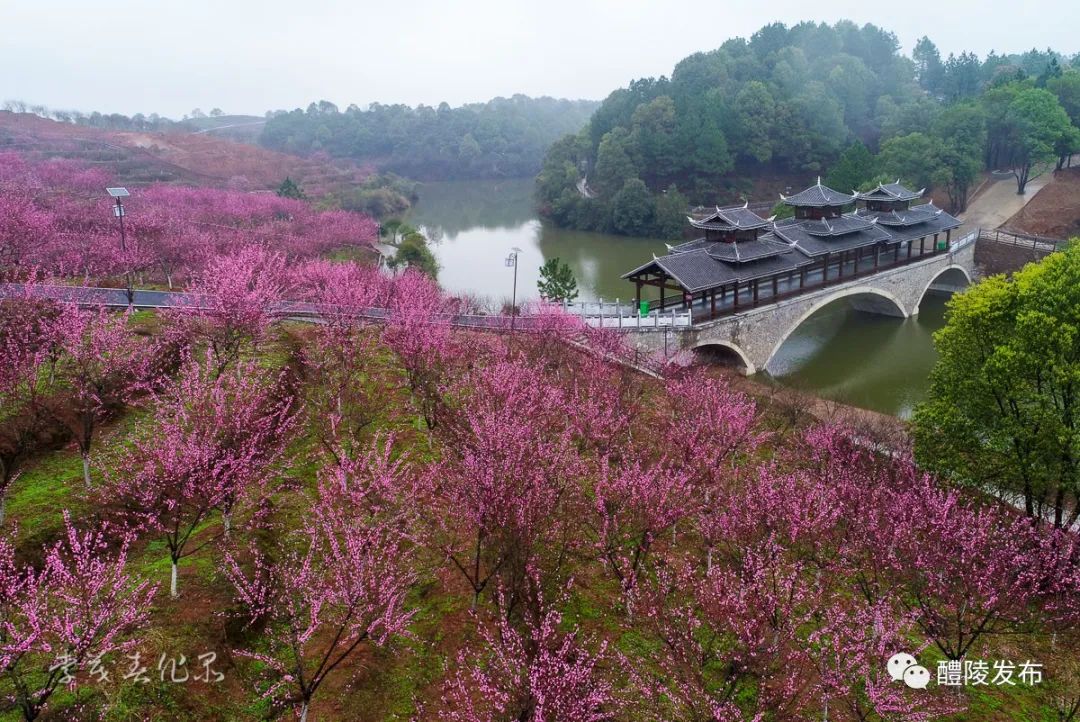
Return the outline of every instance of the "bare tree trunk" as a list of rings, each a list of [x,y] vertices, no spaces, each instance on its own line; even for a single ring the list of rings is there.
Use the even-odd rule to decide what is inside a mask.
[[[178,561],[173,558],[171,566],[171,572],[170,595],[173,599],[178,597]]]
[[[91,484],[91,479],[90,470],[89,459],[87,454],[82,454],[82,463],[84,479],[85,484],[88,488]]]
[[[308,703],[305,699],[301,706],[300,715],[300,722],[307,722],[308,710]]]

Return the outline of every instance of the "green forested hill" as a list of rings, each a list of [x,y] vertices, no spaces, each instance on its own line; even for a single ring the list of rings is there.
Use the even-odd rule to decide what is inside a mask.
[[[842,21],[834,25],[806,22],[790,27],[775,22],[746,39],[730,39],[713,51],[691,54],[676,65],[670,77],[639,79],[609,94],[582,133],[564,137],[550,149],[537,183],[541,211],[562,225],[623,233],[671,235],[677,231],[687,204],[733,201],[752,192],[754,180],[765,176],[790,178],[793,185],[830,173],[843,153],[847,170],[837,183],[862,183],[883,172],[930,180],[919,185],[959,183],[958,195],[964,195],[981,162],[1009,165],[1019,160],[1014,148],[995,158],[984,157],[989,129],[991,141],[1016,146],[1017,128],[1029,119],[1014,117],[1012,127],[993,127],[994,112],[1004,118],[1017,91],[1038,91],[1066,101],[1054,88],[1063,75],[1080,81],[1080,74],[1069,69],[1070,60],[1048,49],[1015,56],[990,55],[984,61],[969,53],[943,59],[931,40],[921,39],[911,59],[902,54],[895,35],[879,27]],[[987,88],[1012,88],[985,107],[980,97]],[[585,198],[577,187],[586,173],[590,198]],[[1027,104],[1043,105],[1043,95]],[[965,112],[974,102],[977,112]]]
[[[515,96],[452,108],[444,102],[437,107],[371,104],[366,110],[351,104],[344,112],[328,101],[313,103],[306,108],[271,115],[259,141],[268,148],[304,155],[319,151],[377,165],[381,169],[422,180],[469,178],[520,177],[536,174],[549,144],[566,133],[577,133],[585,124],[599,103],[591,101]]]

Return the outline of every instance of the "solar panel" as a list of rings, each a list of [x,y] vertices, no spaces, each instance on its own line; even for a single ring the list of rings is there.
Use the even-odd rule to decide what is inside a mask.
[[[131,194],[129,192],[126,188],[120,187],[116,187],[114,188],[106,188],[107,193],[114,198],[127,197]]]

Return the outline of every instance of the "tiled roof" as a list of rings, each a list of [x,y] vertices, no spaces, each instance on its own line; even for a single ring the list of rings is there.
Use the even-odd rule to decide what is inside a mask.
[[[709,255],[719,260],[740,263],[756,260],[785,253],[790,253],[791,249],[789,245],[778,240],[773,234],[768,233],[752,241],[738,242],[714,242],[706,249]]]
[[[892,237],[888,231],[873,224],[869,224],[863,219],[857,219],[864,225],[839,235],[818,236],[808,232],[806,225],[819,222],[794,219],[785,219],[774,224],[774,231],[777,236],[791,244],[798,250],[811,257],[873,245],[882,241],[888,241]],[[841,221],[841,218],[830,219],[830,223]],[[850,215],[842,218],[850,218]]]
[[[769,222],[744,206],[740,207],[723,209],[717,207],[714,212],[700,220],[688,218],[691,225],[695,228],[713,230],[749,230],[766,227]]]
[[[780,195],[781,200],[788,205],[792,206],[815,207],[827,207],[847,205],[855,200],[855,196],[838,192],[822,184],[819,176],[817,184],[798,193],[788,196]]]
[[[811,235],[821,237],[840,236],[857,231],[870,229],[874,222],[872,219],[866,219],[852,214],[830,219],[812,220],[803,220],[800,225],[803,231]]]
[[[704,238],[700,238],[675,245],[666,245],[670,253],[678,253],[687,252],[709,247],[718,241],[711,240]]]
[[[880,184],[874,189],[870,191],[857,193],[856,198],[860,200],[873,200],[906,201],[914,200],[921,197],[926,189],[916,192],[909,189],[902,185],[898,181],[894,183],[884,184]]]
[[[913,207],[905,210],[879,211],[859,210],[858,216],[868,219],[875,219],[880,225],[892,227],[904,227],[924,223],[944,213],[944,211],[935,207],[931,202],[923,205]]]
[[[717,287],[735,281],[743,282],[797,269],[813,262],[801,254],[792,252],[790,247],[773,239],[762,243],[760,239],[753,244],[758,244],[760,248],[773,245],[778,252],[736,262],[719,259],[704,249],[700,249],[658,257],[623,276],[627,278],[641,273],[662,271],[676,281],[687,291],[692,293]],[[740,249],[752,244],[739,244]]]
[[[877,217],[879,226],[890,235],[890,242],[900,242],[918,238],[958,227],[962,224],[961,220],[935,207],[931,202],[902,211],[887,212],[859,211],[859,215],[866,218]],[[904,220],[900,223],[891,222],[895,214]]]
[[[669,253],[676,254],[704,250],[719,260],[737,263],[754,260],[791,251],[790,246],[778,239],[771,232],[762,235],[753,240],[737,241],[718,241],[701,238],[674,246],[668,246]]]

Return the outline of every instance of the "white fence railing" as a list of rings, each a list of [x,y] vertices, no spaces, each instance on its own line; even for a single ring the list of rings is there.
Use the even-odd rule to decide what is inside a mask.
[[[688,310],[653,311],[643,316],[637,306],[621,303],[618,298],[613,302],[605,301],[601,298],[596,301],[587,301],[561,304],[565,312],[581,319],[583,323],[592,327],[633,330],[643,330],[651,328],[687,328],[692,326],[692,313]]]
[[[951,254],[959,250],[976,241],[980,236],[982,230],[981,228],[977,228],[958,239],[950,243],[949,249]]]

